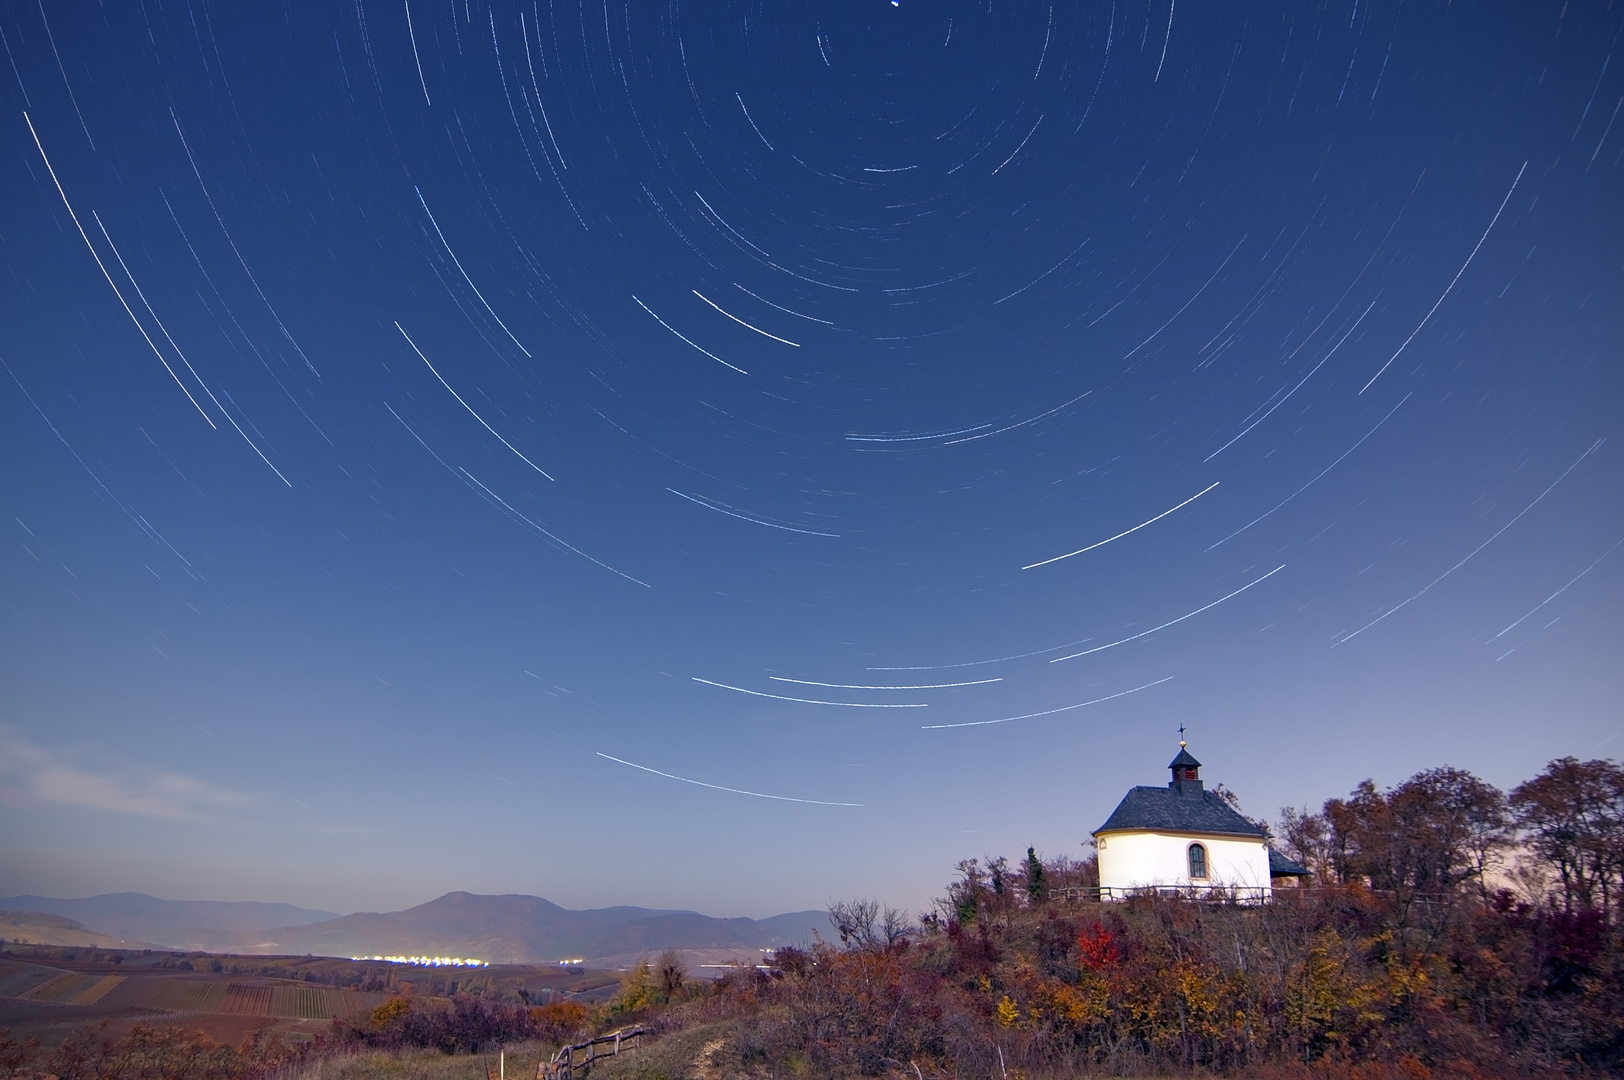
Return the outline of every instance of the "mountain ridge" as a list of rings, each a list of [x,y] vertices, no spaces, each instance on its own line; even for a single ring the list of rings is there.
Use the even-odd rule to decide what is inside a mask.
[[[281,903],[252,901],[169,900],[135,892],[118,892],[73,899],[25,895],[0,897],[0,912],[31,911],[73,919],[98,932],[116,937],[162,942],[175,931],[200,928],[221,931],[247,931],[325,921],[337,917],[338,913]]]
[[[456,956],[497,962],[534,963],[576,959],[622,965],[630,958],[672,949],[749,958],[778,945],[806,943],[827,921],[826,913],[812,909],[762,918],[717,918],[686,910],[626,906],[573,910],[529,894],[478,894],[455,890],[413,907],[393,912],[357,912],[346,915],[255,901],[169,901],[138,893],[105,894],[74,900],[33,896],[0,897],[0,912],[33,911],[75,920],[94,933],[151,943],[156,947],[217,952],[351,956],[394,955]]]
[[[565,909],[542,898],[519,894],[492,895],[452,892],[404,911],[355,913],[319,923],[268,930],[263,941],[251,943],[255,951],[309,952],[333,955],[451,955],[501,962],[544,962],[571,959],[590,959],[666,950],[728,949],[743,953],[806,941],[827,916],[821,911],[794,912],[765,919],[717,918],[694,912],[625,907],[578,910]]]

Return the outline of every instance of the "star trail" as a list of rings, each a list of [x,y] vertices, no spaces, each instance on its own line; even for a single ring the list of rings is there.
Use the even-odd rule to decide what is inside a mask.
[[[1156,783],[1182,722],[1209,768],[1259,816],[1446,762],[1509,783],[1563,754],[1590,757],[1620,732],[1624,509],[1624,180],[1622,14],[1599,5],[1085,3],[1076,5],[455,3],[239,6],[169,0],[98,8],[47,0],[0,13],[0,261],[0,601],[0,874],[14,893],[159,892],[383,910],[454,888],[756,915],[867,894],[918,908],[975,842],[1073,855],[1128,783]]]

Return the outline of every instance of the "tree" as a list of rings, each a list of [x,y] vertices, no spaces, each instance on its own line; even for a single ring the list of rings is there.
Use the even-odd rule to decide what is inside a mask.
[[[1364,879],[1374,888],[1397,893],[1449,893],[1468,881],[1481,882],[1511,841],[1504,793],[1464,770],[1442,767],[1420,772],[1383,794],[1369,779],[1360,783],[1347,799],[1331,799],[1324,806],[1325,819],[1331,828],[1330,857],[1342,881]],[[1310,823],[1299,823],[1300,830],[1316,828]]]
[[[1311,813],[1306,807],[1300,810],[1290,807],[1283,807],[1280,812],[1279,839],[1283,853],[1309,870],[1316,881],[1325,881],[1332,875],[1333,867],[1330,823],[1323,815]]]
[[[885,952],[904,944],[914,932],[907,911],[892,908],[870,898],[832,903],[828,909],[831,923],[838,933],[843,944],[855,949],[879,952]]]
[[[986,864],[990,879],[989,883],[994,895],[1001,898],[1005,895],[1008,876],[1008,860],[1005,856],[987,857]]]
[[[842,900],[829,905],[828,912],[831,924],[837,932],[843,945],[860,947],[873,939],[875,921],[879,916],[880,901],[862,898],[854,900]]]
[[[1035,903],[1041,902],[1048,895],[1043,864],[1035,853],[1035,848],[1029,846],[1026,856],[1025,867],[1025,884],[1029,901]]]
[[[1624,873],[1624,768],[1610,760],[1599,759],[1583,762],[1569,756],[1551,761],[1543,773],[1512,790],[1510,804],[1517,823],[1525,830],[1531,851],[1555,871],[1561,886],[1564,908],[1599,908],[1608,918],[1621,899],[1620,886]]]
[[[681,953],[674,949],[666,949],[656,960],[655,973],[659,983],[660,991],[666,1001],[674,1000],[682,989],[687,973],[686,965]]]
[[[1346,799],[1331,799],[1324,806],[1324,818],[1330,828],[1329,860],[1341,882],[1363,882],[1382,894],[1388,923],[1401,949],[1426,955],[1443,940],[1451,923],[1459,916],[1462,887],[1475,882],[1480,897],[1486,897],[1485,875],[1512,839],[1504,794],[1465,770],[1443,767],[1421,772],[1383,793],[1369,780],[1362,781]]]
[[[1500,790],[1464,770],[1442,767],[1417,774],[1395,791],[1400,820],[1412,829],[1411,842],[1431,841],[1421,847],[1430,864],[1419,867],[1428,883],[1449,891],[1462,883],[1475,882],[1481,895],[1486,895],[1485,875],[1499,863],[1512,838],[1506,797]]]
[[[940,905],[946,917],[964,926],[973,921],[992,894],[986,875],[978,859],[971,858],[959,861],[956,868],[960,878],[948,885],[948,897]]]

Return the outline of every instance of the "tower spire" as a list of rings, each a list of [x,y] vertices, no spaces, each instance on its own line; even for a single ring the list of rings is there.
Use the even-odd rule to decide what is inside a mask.
[[[1201,763],[1189,752],[1183,739],[1181,739],[1179,752],[1168,766],[1172,773],[1170,786],[1185,796],[1198,797],[1203,788],[1200,776]],[[1182,723],[1180,733],[1184,734]]]

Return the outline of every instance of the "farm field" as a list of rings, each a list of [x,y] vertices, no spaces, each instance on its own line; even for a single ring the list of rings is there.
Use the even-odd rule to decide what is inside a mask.
[[[464,989],[516,999],[521,987],[545,999],[556,995],[595,1000],[614,988],[615,978],[607,973],[514,965],[475,969],[428,969],[401,964],[318,957],[213,956],[205,954],[14,946],[0,953],[0,1029],[9,1028],[14,1038],[34,1037],[52,1046],[83,1025],[106,1026],[105,1035],[115,1038],[136,1023],[173,1023],[200,1029],[218,1041],[236,1044],[258,1029],[271,1029],[293,1038],[310,1037],[327,1028],[332,1020],[368,1012],[395,995],[440,999]]]

